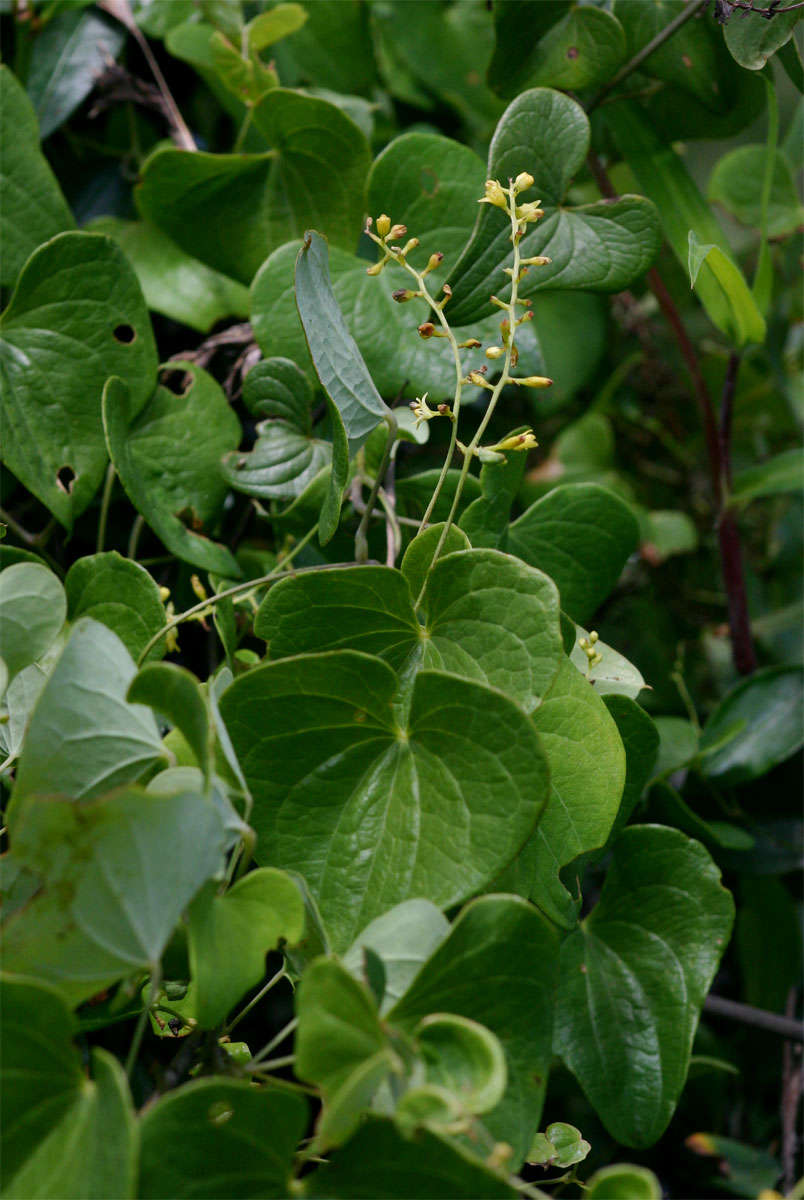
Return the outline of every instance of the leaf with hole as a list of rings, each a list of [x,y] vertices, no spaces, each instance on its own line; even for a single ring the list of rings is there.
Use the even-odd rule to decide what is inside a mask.
[[[633,1146],[649,1145],[659,1137],[669,1122],[684,1084],[699,1013],[731,931],[734,907],[731,896],[721,885],[719,872],[704,848],[678,831],[660,826],[634,826],[625,830],[615,845],[611,864],[598,905],[561,947],[561,973],[556,1012],[555,1048],[575,1075],[609,1132],[621,1143]]]
[[[137,279],[119,248],[108,238],[79,231],[59,235],[39,248],[25,264],[7,308],[0,319],[0,422],[3,427],[3,462],[66,528],[87,508],[101,482],[108,459],[101,416],[101,396],[108,376],[121,376],[130,390],[132,415],[140,412],[153,388],[157,362],[149,318]]]
[[[541,747],[530,720],[511,700],[490,688],[437,671],[418,671],[412,690],[408,717],[399,725],[393,706],[401,683],[386,662],[368,655],[347,650],[288,658],[259,667],[236,680],[221,698],[221,711],[255,801],[251,820],[259,836],[258,859],[303,875],[320,908],[336,950],[345,950],[365,924],[407,898],[419,896],[443,907],[460,902],[488,883],[513,857],[539,817],[546,798],[547,774]]]

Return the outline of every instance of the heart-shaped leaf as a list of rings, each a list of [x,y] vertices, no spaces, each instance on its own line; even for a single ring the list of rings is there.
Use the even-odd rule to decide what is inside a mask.
[[[692,1044],[700,1010],[729,937],[734,908],[731,896],[721,885],[719,872],[704,848],[678,831],[660,826],[628,827],[617,841],[599,903],[580,928],[562,944],[561,975],[556,1011],[555,1047],[573,1071],[612,1136],[626,1145],[648,1146],[660,1136],[671,1117],[686,1078]]]
[[[29,796],[58,794],[84,801],[139,778],[166,756],[153,715],[144,707],[128,703],[125,695],[137,669],[121,640],[108,627],[84,616],[73,627],[70,637],[38,700],[27,731],[17,771],[9,822],[11,828]]]
[[[141,1118],[141,1141],[139,1195],[143,1200],[163,1200],[167,1196],[180,1200],[214,1200],[223,1196],[263,1197],[267,1200],[280,1200],[289,1194],[296,1150],[308,1119],[307,1104],[303,1097],[278,1088],[256,1088],[246,1081],[207,1078],[196,1080],[164,1096],[146,1110]]]
[[[238,578],[242,571],[230,551],[197,531],[206,522],[218,516],[227,487],[220,465],[223,455],[237,444],[241,429],[218,384],[205,371],[182,364],[193,380],[180,398],[168,388],[159,387],[139,420],[132,420],[129,391],[122,379],[111,377],[103,392],[103,420],[109,453],[128,497],[169,550],[188,563],[228,578]]]
[[[243,388],[243,402],[252,414],[263,419],[257,427],[257,439],[250,454],[234,452],[224,457],[222,468],[224,476],[236,490],[265,499],[291,499],[302,494],[311,481],[331,463],[332,451],[330,443],[313,435],[312,424],[313,391],[305,373],[291,359],[273,358],[259,362],[247,375]]]
[[[396,906],[367,925],[342,957],[343,964],[355,978],[364,978],[364,950],[368,948],[381,959],[386,975],[386,983],[379,1011],[383,1016],[405,992],[422,965],[449,932],[450,926],[442,911],[430,902],[422,899],[411,899]]]
[[[132,415],[139,413],[154,387],[156,355],[149,317],[136,277],[116,243],[98,234],[66,232],[45,243],[27,261],[0,322],[0,421],[3,427],[3,461],[19,480],[42,501],[66,528],[86,509],[103,478],[107,457],[101,417],[101,396],[108,376],[119,375],[130,389]]]
[[[10,970],[51,981],[68,1001],[75,1005],[122,978],[142,969],[155,970],[185,907],[207,879],[222,868],[226,834],[214,802],[194,792],[167,796],[131,789],[77,804],[73,801],[29,797],[22,809],[14,812],[11,861],[20,872],[18,887],[29,886],[27,902],[20,907],[13,890],[4,929],[4,965]]]
[[[254,123],[272,148],[265,153],[220,155],[167,148],[156,150],[144,164],[136,195],[140,214],[170,236],[187,254],[247,285],[271,250],[312,227],[320,230],[336,245],[352,250],[358,241],[363,213],[363,195],[370,158],[365,136],[339,108],[321,99],[276,87],[254,109]]]
[[[620,22],[608,11],[589,6],[572,6],[559,20],[549,25],[534,42],[520,34],[515,47],[509,44],[504,64],[500,61],[499,48],[500,29],[498,25],[498,51],[489,73],[497,91],[507,98],[515,96],[526,87],[543,86],[575,91],[598,85],[611,77],[625,57],[626,39]],[[546,10],[551,16],[556,6],[551,4]]]
[[[552,263],[532,269],[519,286],[523,300],[545,287],[607,292],[622,290],[649,266],[658,249],[660,238],[658,217],[652,202],[636,195],[570,209],[561,203],[571,180],[583,164],[589,147],[589,121],[579,104],[567,96],[545,87],[522,92],[509,106],[501,118],[490,147],[487,177],[504,181],[528,170],[536,181],[531,194],[540,199],[546,216],[520,241],[523,257],[547,255]],[[489,313],[491,293],[504,298],[510,290],[510,278],[503,273],[511,254],[510,229],[493,206],[483,205],[472,236],[450,278],[454,293],[450,306],[450,319],[459,325]]]
[[[0,137],[3,147],[3,159],[0,174],[0,236],[3,246],[0,280],[3,286],[13,285],[27,258],[44,242],[58,233],[74,228],[74,220],[57,181],[39,147],[39,129],[34,111],[24,90],[8,66],[2,65],[0,69]]]
[[[754,71],[760,71],[772,55],[792,38],[795,27],[802,15],[800,9],[773,14],[773,20],[767,20],[759,13],[745,13],[744,19],[738,21],[730,20],[724,28],[724,40],[732,56],[742,67]]]
[[[588,638],[588,631],[578,625],[576,633],[576,641],[569,655],[570,659],[599,695],[620,695],[635,699],[646,686],[644,679],[638,669],[616,650],[600,640],[595,641],[593,647],[595,653],[600,655],[600,660],[592,666],[580,643],[582,638]]]
[[[514,1163],[522,1162],[538,1127],[550,1065],[554,994],[558,965],[558,939],[554,928],[534,907],[516,896],[486,896],[469,904],[454,923],[448,935],[425,962],[409,989],[387,1015],[387,1021],[411,1033],[421,1019],[434,1012],[452,1012],[483,1024],[497,1036],[505,1052],[508,1076],[506,1092],[497,1106],[482,1119],[495,1138],[508,1142],[513,1148]]]
[[[443,907],[460,902],[486,884],[513,857],[539,817],[547,791],[546,768],[536,732],[526,715],[501,693],[441,672],[419,671],[412,689],[409,717],[401,728],[393,711],[401,682],[382,660],[350,650],[331,653],[302,655],[262,666],[237,679],[221,698],[221,711],[254,799],[252,822],[258,833],[261,859],[303,874],[324,915],[335,949],[345,949],[367,922],[410,896],[421,896]]]
[[[165,625],[166,617],[158,586],[146,569],[132,559],[123,557],[115,551],[81,557],[75,561],[68,572],[64,583],[69,621],[74,622],[83,616],[91,617],[115,632],[135,661],[154,635]],[[160,640],[149,653],[149,659],[161,658],[165,651],[164,641]]]
[[[25,667],[41,658],[53,644],[64,623],[67,607],[64,589],[56,575],[46,567],[35,563],[20,562],[5,568],[0,574],[0,609],[2,616],[0,623],[0,656],[8,671],[6,683]]]
[[[214,882],[203,888],[190,907],[188,917],[188,935],[192,981],[185,1004],[202,1028],[211,1029],[221,1022],[242,996],[262,978],[265,968],[265,955],[282,941],[294,944],[301,938],[304,928],[304,908],[298,889],[288,875],[266,867],[252,871],[221,897]]]
[[[133,1108],[125,1076],[117,1060],[103,1049],[92,1050],[91,1079],[84,1074],[78,1052],[72,1044],[73,1020],[63,1000],[51,986],[20,977],[5,977],[0,984],[0,1002],[3,1014],[0,1095],[5,1119],[2,1175],[0,1181],[4,1196],[103,1196],[113,1200],[134,1200],[136,1172],[136,1132]]]
[[[446,556],[433,567],[422,600],[424,624],[419,621],[404,574],[391,568],[371,566],[312,573],[282,581],[270,591],[258,613],[254,631],[269,641],[272,659],[314,651],[353,649],[384,658],[403,680],[409,680],[419,669],[445,670],[500,690],[529,712],[537,707],[559,668],[562,652],[555,587],[545,576],[496,551],[467,551]]]
[[[639,536],[638,523],[631,509],[614,493],[595,484],[566,484],[555,488],[523,513],[509,528],[508,551],[551,576],[559,588],[562,609],[577,622],[588,620],[615,585],[628,557],[637,547]]]
[[[156,226],[147,222],[128,221],[113,217],[100,217],[89,224],[88,229],[112,237],[121,248],[136,272],[148,308],[205,334],[221,319],[234,316],[245,318],[249,311],[248,291],[242,284],[211,268],[185,252],[166,234]]]

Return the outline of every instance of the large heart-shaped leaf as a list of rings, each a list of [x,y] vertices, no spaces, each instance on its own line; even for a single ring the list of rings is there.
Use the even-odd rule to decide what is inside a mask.
[[[26,735],[18,767],[9,818],[12,829],[17,814],[31,795],[57,794],[83,800],[100,795],[114,787],[133,782],[166,756],[153,715],[142,706],[129,704],[125,695],[137,669],[123,643],[110,629],[87,616],[75,623],[66,645],[36,704]]]
[[[400,901],[419,895],[443,907],[462,901],[489,881],[515,855],[540,814],[547,792],[546,766],[537,735],[525,713],[499,692],[440,672],[420,670],[413,685],[409,716],[401,728],[393,711],[400,681],[382,660],[349,650],[284,659],[255,669],[235,681],[221,698],[221,711],[254,799],[252,822],[259,835],[260,859],[303,874],[323,913],[335,949],[345,949],[366,923]]]
[[[194,1081],[162,1097],[144,1113],[141,1122],[141,1144],[139,1194],[142,1200],[162,1200],[168,1196],[181,1200],[218,1200],[222,1195],[280,1200],[289,1194],[296,1149],[308,1119],[306,1100],[283,1089],[256,1088],[246,1081],[207,1078]]]
[[[538,3],[502,4],[496,14],[496,49],[489,70],[489,79],[497,92],[507,98],[515,96],[526,87],[545,86],[574,91],[602,83],[612,75],[625,56],[626,40],[620,22],[609,12],[597,7],[538,2]]]
[[[336,245],[352,250],[358,240],[363,213],[365,178],[371,160],[365,136],[344,112],[326,101],[276,87],[254,108],[254,123],[273,148],[265,153],[220,155],[167,148],[156,150],[143,166],[136,199],[142,215],[169,235],[184,251],[221,272],[248,285],[270,251],[311,227],[319,229]]]
[[[169,550],[188,563],[231,579],[240,577],[240,568],[230,551],[198,531],[220,513],[227,486],[220,466],[223,455],[235,448],[240,436],[240,427],[217,382],[199,368],[181,364],[193,381],[180,398],[168,388],[159,387],[139,419],[132,420],[129,391],[122,379],[110,377],[103,394],[103,420],[109,453],[128,497]]]
[[[553,262],[531,270],[520,284],[520,297],[527,298],[545,288],[577,289],[608,292],[622,290],[650,265],[660,242],[658,217],[652,202],[635,195],[574,208],[561,204],[570,182],[583,164],[589,147],[589,121],[579,104],[561,93],[545,88],[534,88],[516,98],[501,117],[489,151],[487,177],[504,181],[528,170],[536,181],[532,194],[540,199],[546,216],[521,240],[522,256],[547,255]],[[511,255],[510,228],[493,206],[483,205],[473,233],[451,277],[453,292],[449,316],[458,325],[489,313],[491,293],[504,298],[510,290],[510,278],[504,272]]]
[[[577,622],[587,621],[616,584],[627,558],[636,549],[639,538],[639,527],[633,511],[613,492],[596,484],[566,484],[555,488],[523,513],[509,528],[508,550],[551,576],[558,586],[563,610]]]
[[[48,985],[21,977],[5,977],[0,984],[0,1004],[3,1014],[0,1065],[0,1099],[4,1116],[3,1162],[0,1183],[4,1197],[103,1196],[113,1200],[131,1200],[135,1194],[136,1160],[136,1132],[133,1108],[125,1076],[117,1060],[103,1049],[92,1050],[92,1078],[85,1077],[77,1050],[72,1045],[73,1019],[61,996]]]
[[[561,954],[561,976],[556,1008],[555,1047],[578,1079],[608,1130],[618,1141],[635,1146],[651,1145],[665,1130],[685,1081],[693,1039],[701,1007],[730,934],[734,908],[730,894],[721,885],[719,871],[702,845],[675,830],[659,826],[635,826],[625,830],[616,844],[599,903],[580,928],[563,943]]]
[[[39,131],[35,113],[25,92],[8,66],[2,65],[0,69],[0,143],[3,149],[0,164],[0,236],[3,246],[0,281],[5,286],[13,285],[27,258],[44,242],[55,235],[74,226],[74,220],[57,181],[39,147]]]
[[[222,868],[225,836],[222,820],[212,800],[192,792],[162,795],[131,789],[84,802],[29,797],[13,821],[11,863],[19,872],[4,925],[4,964],[9,970],[49,980],[74,1005],[120,979],[143,969],[155,969],[186,905],[206,880]]]
[[[522,1161],[538,1128],[550,1065],[554,993],[558,964],[558,939],[552,926],[529,904],[517,897],[496,895],[475,900],[462,912],[447,936],[426,961],[405,994],[387,1015],[388,1021],[410,1032],[430,1012],[452,1012],[479,1022],[496,1034],[505,1052],[509,1081],[503,1098],[482,1120],[495,1137],[512,1145],[516,1163]]]
[[[552,582],[543,575],[499,551],[470,550],[448,555],[433,567],[422,600],[424,624],[417,617],[406,577],[394,569],[372,566],[312,573],[284,581],[272,588],[258,613],[254,631],[270,642],[270,654],[275,659],[302,652],[351,649],[382,656],[405,681],[421,669],[444,670],[501,690],[529,712],[536,708],[553,681],[562,656],[557,595]]]
[[[3,462],[67,529],[88,505],[102,480],[107,458],[101,415],[101,395],[108,376],[119,375],[130,389],[132,414],[140,412],[154,386],[156,354],[149,318],[137,279],[122,253],[111,239],[96,234],[67,232],[41,246],[26,263],[10,301],[0,320],[0,421],[3,427]]]

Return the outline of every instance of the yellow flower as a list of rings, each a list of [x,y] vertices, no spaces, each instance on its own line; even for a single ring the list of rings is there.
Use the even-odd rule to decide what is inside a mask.
[[[485,184],[485,195],[478,203],[488,203],[504,209],[508,206],[508,197],[498,180],[487,180]]]

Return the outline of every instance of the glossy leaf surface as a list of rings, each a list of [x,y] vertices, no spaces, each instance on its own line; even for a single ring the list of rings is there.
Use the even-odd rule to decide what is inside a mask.
[[[123,557],[116,550],[84,557],[76,561],[68,572],[64,585],[70,622],[86,616],[108,627],[119,637],[135,661],[148,642],[165,625],[166,617],[158,586],[148,571],[132,559]],[[164,653],[164,642],[160,641],[149,653],[149,659],[160,658]]]

